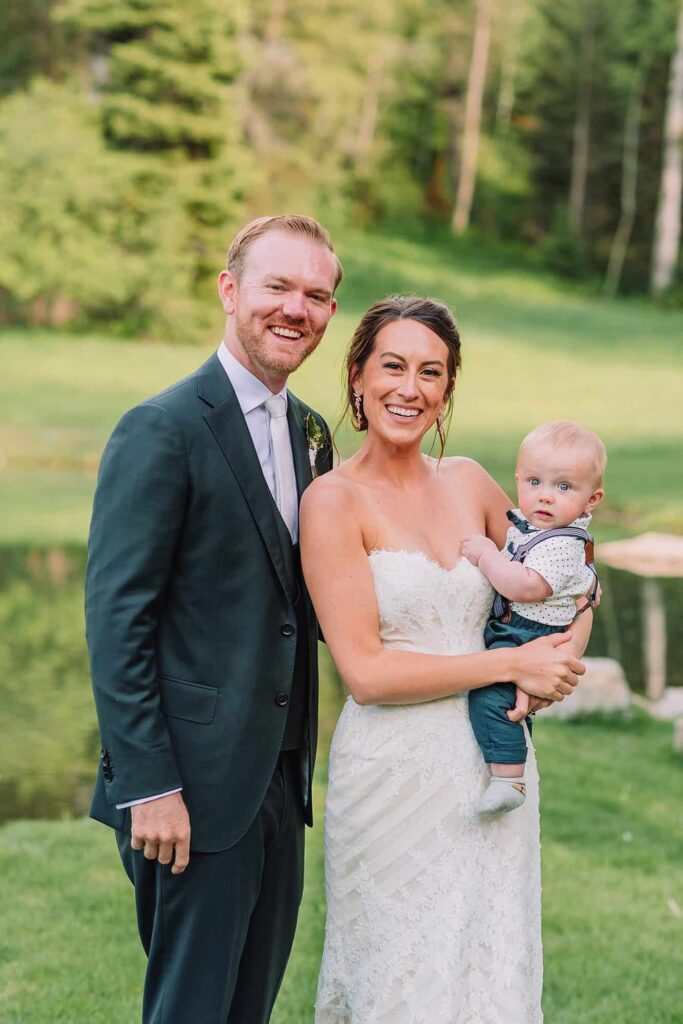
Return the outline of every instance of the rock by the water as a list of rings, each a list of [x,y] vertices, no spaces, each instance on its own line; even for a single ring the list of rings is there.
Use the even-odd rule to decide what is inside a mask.
[[[651,704],[650,709],[651,714],[655,717],[666,720],[672,720],[683,717],[683,687],[667,687],[659,700]]]
[[[561,718],[570,718],[593,713],[627,713],[632,707],[632,695],[620,663],[616,659],[587,657],[583,659],[586,670],[573,694],[543,710],[540,714]]]

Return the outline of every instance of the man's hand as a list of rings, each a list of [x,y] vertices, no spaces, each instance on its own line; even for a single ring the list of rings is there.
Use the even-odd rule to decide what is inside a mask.
[[[143,850],[145,858],[152,860],[158,860],[160,864],[173,864],[171,870],[173,874],[181,874],[189,864],[190,822],[188,813],[180,791],[148,802],[131,807],[131,847],[135,850]]]
[[[481,557],[488,551],[498,554],[498,550],[495,544],[491,539],[479,534],[473,534],[464,539],[461,546],[461,556],[466,557],[473,565],[477,566]]]
[[[507,711],[507,717],[513,722],[519,722],[525,719],[529,714],[533,714],[537,711],[550,706],[552,701],[532,696],[517,687],[516,694],[516,702],[514,708]]]

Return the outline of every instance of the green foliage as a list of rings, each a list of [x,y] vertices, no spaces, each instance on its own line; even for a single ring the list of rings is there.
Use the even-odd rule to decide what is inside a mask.
[[[301,0],[295,4],[270,0],[233,5],[214,0],[82,0],[8,0],[0,13],[0,28],[10,41],[0,58],[0,147],[3,151],[0,197],[8,214],[0,267],[1,313],[9,322],[111,324],[120,332],[201,338],[207,325],[202,300],[209,292],[217,258],[237,226],[250,216],[286,208],[318,213],[329,225],[363,228],[385,222],[449,224],[460,164],[463,118],[477,4],[439,0]],[[636,75],[644,76],[635,218],[621,276],[622,291],[642,291],[647,280],[661,165],[662,131],[677,0],[626,0],[616,7],[607,0],[561,6],[549,0],[517,0],[494,7],[472,223],[481,235],[535,245],[538,262],[573,278],[603,276],[619,220],[626,111]],[[568,224],[567,207],[578,103],[588,103],[590,139],[586,199],[581,231]],[[589,100],[580,91],[581,41],[590,25]],[[678,305],[681,291],[673,285],[663,301]]]
[[[629,94],[635,75],[645,68],[645,86],[638,152],[636,218],[624,268],[624,290],[642,290],[647,277],[660,174],[662,125],[669,63],[673,44],[677,7],[674,0],[658,0],[645,4],[637,0],[628,0],[616,6],[608,0],[588,0],[574,5],[559,5],[550,0],[533,0],[528,12],[520,65],[519,88],[512,125],[523,147],[532,157],[532,188],[524,222],[524,233],[531,241],[542,239],[538,254],[552,268],[573,278],[604,271],[620,215],[624,124]],[[567,216],[576,116],[580,100],[579,83],[582,32],[589,23],[592,42],[587,73],[590,81],[589,114],[590,148],[584,223],[578,235],[569,230]]]
[[[60,324],[81,318],[119,320],[130,330],[149,328],[153,322],[163,331],[176,331],[190,321],[188,302],[193,267],[176,239],[184,233],[184,215],[174,201],[171,172],[135,155],[115,156],[104,147],[96,125],[96,109],[72,87],[36,79],[29,92],[12,95],[0,107],[0,146],[5,154],[0,166],[0,200],[5,214],[0,222],[0,279],[5,315],[36,323]]]
[[[69,45],[66,35],[52,17],[53,0],[5,0],[0,6],[0,39],[4,40],[0,51],[0,96],[27,86],[34,76],[47,75],[55,78],[63,74],[76,57],[73,45]]]

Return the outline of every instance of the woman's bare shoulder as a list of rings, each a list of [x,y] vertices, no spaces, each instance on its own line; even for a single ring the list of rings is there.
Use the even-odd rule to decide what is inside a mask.
[[[341,466],[336,468],[316,478],[306,489],[301,500],[301,509],[302,515],[319,515],[332,513],[336,516],[343,512],[347,512],[354,499],[354,488],[353,483]]]
[[[462,481],[466,481],[481,482],[485,480],[492,480],[490,474],[485,470],[483,466],[471,458],[463,456],[448,456],[441,459],[439,466],[439,472],[444,471],[454,478],[456,477]]]

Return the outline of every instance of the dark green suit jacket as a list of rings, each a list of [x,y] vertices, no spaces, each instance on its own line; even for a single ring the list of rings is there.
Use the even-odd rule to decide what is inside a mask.
[[[228,849],[244,835],[262,802],[281,747],[294,668],[298,629],[306,632],[309,672],[305,736],[301,751],[301,787],[309,824],[317,713],[317,625],[289,536],[270,494],[243,415],[225,371],[215,354],[194,374],[125,414],[115,429],[102,458],[93,511],[86,576],[86,627],[102,748],[91,815],[116,828],[125,828],[127,813],[114,805],[181,787],[190,815],[193,850],[207,852]],[[288,416],[298,490],[302,492],[312,480],[306,426],[311,410],[290,393]],[[330,443],[317,456],[318,473],[331,468]],[[327,425],[314,413],[327,439]]]

